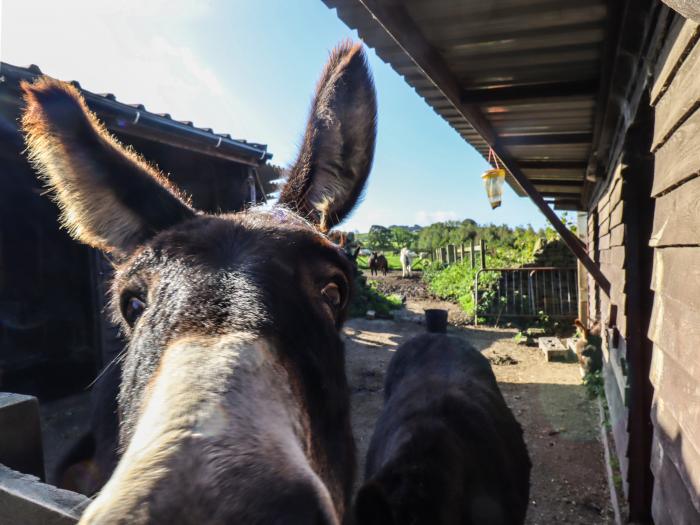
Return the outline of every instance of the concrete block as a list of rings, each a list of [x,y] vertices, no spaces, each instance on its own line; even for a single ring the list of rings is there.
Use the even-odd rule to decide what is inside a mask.
[[[40,482],[36,477],[11,470],[4,465],[0,465],[0,524],[15,525],[73,525],[77,522],[82,512],[91,501],[83,495],[60,489]]]
[[[20,472],[34,475],[43,480],[45,479],[44,464],[38,399],[31,396],[0,392],[0,463]]]
[[[568,350],[557,337],[540,337],[538,340],[538,346],[543,352],[547,361],[551,361],[556,358],[562,358],[566,359],[568,354]]]

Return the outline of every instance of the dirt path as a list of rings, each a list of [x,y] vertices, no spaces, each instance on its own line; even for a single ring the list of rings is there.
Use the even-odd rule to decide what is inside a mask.
[[[567,363],[547,363],[537,349],[518,345],[513,340],[514,330],[450,326],[449,332],[466,339],[489,358],[506,400],[522,425],[533,465],[527,524],[573,523],[578,524],[597,524],[614,523],[605,475],[602,445],[599,441],[598,418],[597,410],[582,386],[577,364]],[[353,421],[358,451],[358,477],[362,477],[365,456],[374,425],[382,406],[382,387],[384,372],[397,346],[407,339],[424,331],[421,322],[423,309],[429,307],[447,307],[450,311],[450,318],[461,325],[462,319],[457,306],[429,299],[425,294],[415,294],[416,298],[407,297],[406,309],[398,313],[396,320],[377,320],[353,319],[346,324],[347,370],[352,391]]]

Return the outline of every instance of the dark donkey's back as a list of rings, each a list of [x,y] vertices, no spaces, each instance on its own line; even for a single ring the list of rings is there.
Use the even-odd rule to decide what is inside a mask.
[[[358,525],[401,523],[426,524],[511,524],[524,522],[528,503],[530,463],[521,428],[503,399],[488,360],[466,342],[456,337],[438,334],[425,334],[403,343],[390,363],[385,383],[385,405],[374,432],[367,457],[365,482],[356,499],[355,509]]]

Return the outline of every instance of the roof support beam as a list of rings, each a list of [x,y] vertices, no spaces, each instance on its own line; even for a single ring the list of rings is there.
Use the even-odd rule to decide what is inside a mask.
[[[491,125],[477,106],[463,103],[461,99],[461,87],[441,56],[425,39],[417,26],[401,3],[393,3],[389,6],[377,0],[358,0],[384,29],[387,33],[416,65],[452,103],[459,112],[469,121],[472,126],[491,147],[501,160],[517,183],[531,199],[549,221],[606,295],[610,296],[610,283],[600,269],[589,256],[584,245],[562,222],[556,214],[548,205],[532,183],[523,173],[515,160],[502,145]]]
[[[588,162],[582,161],[532,161],[522,160],[518,162],[521,169],[538,170],[542,169],[553,170],[585,170]]]
[[[555,145],[588,144],[592,139],[592,133],[564,133],[562,134],[546,134],[524,135],[512,135],[500,137],[500,143],[504,146]]]
[[[506,102],[526,100],[530,102],[537,100],[553,98],[589,97],[595,94],[598,87],[597,81],[593,80],[561,82],[547,84],[537,84],[463,90],[460,98],[464,104],[493,104]]]

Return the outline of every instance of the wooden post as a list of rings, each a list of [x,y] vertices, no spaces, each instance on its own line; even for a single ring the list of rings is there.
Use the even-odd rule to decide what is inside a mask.
[[[470,252],[471,268],[474,269],[476,265],[475,254],[475,243],[474,238],[470,238]]]
[[[480,252],[481,264],[481,268],[484,269],[486,268],[486,243],[482,238],[480,241]]]
[[[463,263],[464,263],[464,252],[465,248],[464,243],[461,243],[460,248],[460,262]]]

